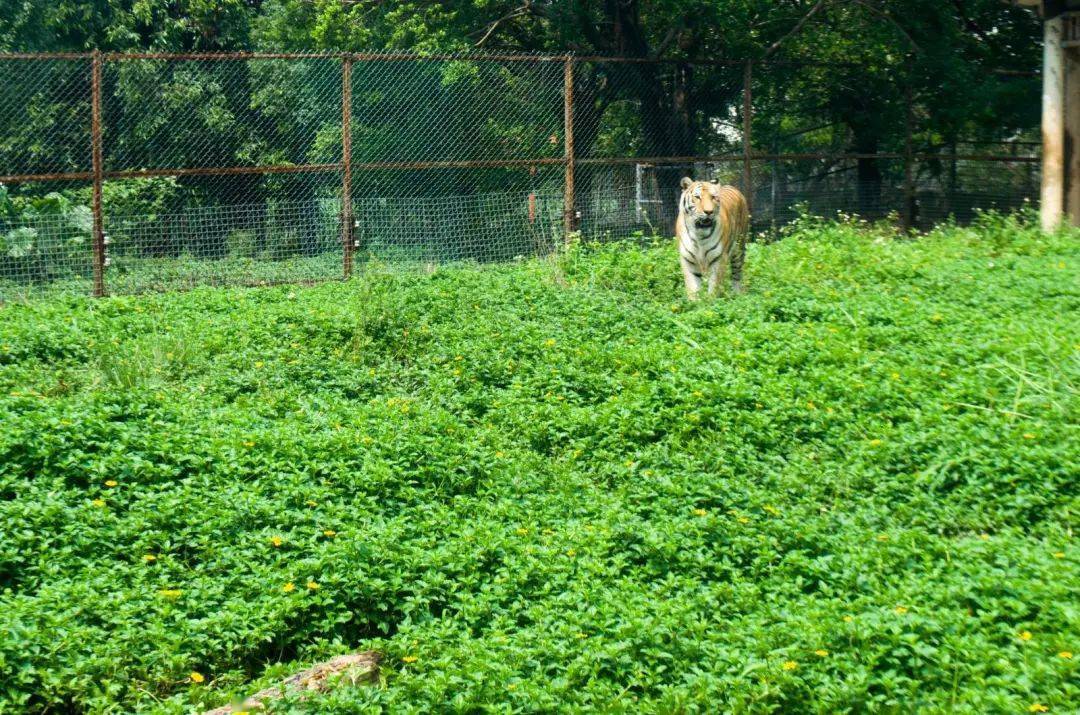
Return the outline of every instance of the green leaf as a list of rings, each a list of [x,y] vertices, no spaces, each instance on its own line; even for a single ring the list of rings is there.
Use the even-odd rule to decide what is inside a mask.
[[[76,205],[69,210],[66,214],[66,221],[68,226],[72,228],[88,234],[93,231],[93,214],[90,208],[84,205]]]
[[[30,254],[38,237],[38,233],[36,229],[32,227],[19,227],[9,232],[5,235],[0,249],[12,258],[22,258]]]

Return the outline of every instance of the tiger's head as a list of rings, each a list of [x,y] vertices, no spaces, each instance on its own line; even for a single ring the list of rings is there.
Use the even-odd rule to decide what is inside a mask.
[[[680,209],[683,213],[685,225],[704,230],[711,229],[716,223],[720,205],[719,187],[716,183],[704,181],[695,181],[687,177],[682,177],[680,184],[682,191]]]

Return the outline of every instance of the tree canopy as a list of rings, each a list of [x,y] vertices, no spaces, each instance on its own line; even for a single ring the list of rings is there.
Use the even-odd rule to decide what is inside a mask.
[[[1028,89],[1000,73],[1038,68],[1040,24],[1031,12],[993,0],[619,0],[415,0],[391,3],[378,0],[102,0],[41,3],[28,0],[0,0],[0,50],[39,51],[101,49],[114,50],[406,50],[418,52],[479,49],[698,59],[766,58],[836,63],[830,70],[784,78],[799,89],[777,98],[780,113],[810,112],[840,120],[852,128],[851,148],[869,149],[887,143],[903,120],[896,108],[898,79],[912,86],[923,110],[921,127],[944,136],[1006,134],[1033,126],[1038,110]]]

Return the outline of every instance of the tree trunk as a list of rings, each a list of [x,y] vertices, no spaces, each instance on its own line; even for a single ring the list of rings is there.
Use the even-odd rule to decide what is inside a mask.
[[[871,220],[881,217],[881,202],[882,174],[878,159],[867,157],[857,159],[857,204],[859,213],[862,218]],[[876,154],[878,150],[878,137],[870,133],[860,134],[857,129],[855,146],[857,154]]]
[[[631,98],[638,100],[643,145],[641,151],[644,156],[689,155],[693,153],[695,134],[693,123],[693,99],[690,91],[692,75],[689,65],[677,66],[674,77],[666,82],[659,69],[663,65],[639,64],[594,68],[592,72],[576,72],[575,95],[575,142],[577,157],[587,156],[598,137],[601,115],[613,99]],[[600,53],[631,57],[651,57],[652,53],[640,17],[639,0],[604,0],[601,7],[609,32],[596,34],[594,21],[587,16],[578,17],[578,23]],[[595,178],[593,172],[580,167],[575,178],[582,220],[581,227],[585,231],[591,225],[589,201]],[[656,168],[655,174],[665,198],[676,192],[683,170],[679,168],[663,166]],[[666,201],[660,211],[660,220],[666,224],[674,221],[675,207],[672,201]]]
[[[678,154],[690,155],[694,153],[695,135],[693,123],[693,114],[691,90],[693,75],[692,66],[686,63],[679,63],[675,68],[673,94],[672,92],[673,110],[671,118],[674,123],[673,132],[673,138]]]
[[[574,71],[574,102],[573,111],[575,155],[580,158],[589,156],[598,137],[601,124],[600,120],[609,100],[610,88],[604,76],[597,72],[595,67],[585,67],[579,64]],[[578,163],[574,176],[576,200],[576,210],[580,213],[579,230],[587,234],[594,224],[591,212],[590,198],[593,190],[595,167]]]

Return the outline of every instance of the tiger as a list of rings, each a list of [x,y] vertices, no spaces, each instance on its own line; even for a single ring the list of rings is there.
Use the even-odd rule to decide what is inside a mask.
[[[708,295],[715,296],[725,281],[726,264],[730,262],[733,292],[743,292],[742,274],[749,223],[749,211],[745,196],[736,188],[711,182],[696,181],[684,176],[680,183],[682,190],[678,216],[675,227],[687,295],[690,300],[698,299],[703,280],[707,282]]]

